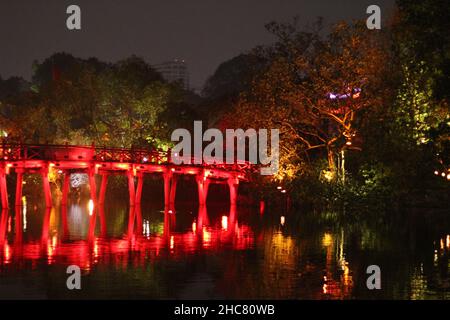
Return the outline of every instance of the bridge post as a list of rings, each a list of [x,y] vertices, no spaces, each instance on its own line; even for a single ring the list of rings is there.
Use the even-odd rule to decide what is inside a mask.
[[[137,225],[136,230],[139,235],[142,235],[143,230],[143,226],[142,215],[141,208],[138,204],[138,206],[136,206],[135,211],[136,217],[136,221]]]
[[[87,238],[88,236],[88,242],[90,243],[94,240],[95,236],[96,223],[97,217],[97,207],[92,213],[89,218],[89,222],[88,233]]]
[[[229,231],[232,235],[234,233],[236,224],[236,205],[231,205],[230,208],[228,223],[229,224],[228,229],[229,227]]]
[[[46,167],[42,169],[42,173],[41,173],[43,185],[45,199],[47,208],[51,208],[52,206],[52,198],[50,184],[48,177],[49,172],[48,167]]]
[[[201,175],[197,175],[196,177],[198,192],[199,201],[199,205],[202,206],[206,204],[207,197],[209,186],[210,181],[202,174]]]
[[[5,168],[1,168],[0,171],[0,191],[1,195],[2,209],[7,209],[9,208],[8,197],[6,179],[6,172]]]
[[[100,189],[99,194],[99,199],[98,201],[99,205],[103,205],[105,201],[106,192],[108,177],[108,173],[102,173],[101,175],[102,177]]]
[[[104,207],[102,206],[98,206],[97,211],[100,219],[101,235],[102,237],[106,237],[107,233],[106,219],[105,216]]]
[[[95,170],[93,169],[89,169],[89,174],[88,172],[89,178],[90,192],[91,198],[95,206],[97,203],[97,194],[95,176]]]
[[[135,208],[134,206],[130,206],[129,210],[128,223],[128,240],[132,239],[134,236],[134,226],[136,218],[135,215]]]
[[[238,179],[234,177],[230,177],[227,182],[228,182],[230,197],[230,204],[231,206],[235,206],[237,202],[238,187],[239,181]]]
[[[170,189],[169,204],[174,207],[176,195],[176,190],[178,178],[176,175],[173,175],[172,181]]]
[[[132,170],[128,170],[127,175],[128,179],[129,195],[129,200],[130,206],[134,206],[135,204],[136,195],[135,194],[135,190],[134,179],[133,170],[131,169]]]
[[[65,171],[63,181],[62,196],[61,205],[65,206],[67,205],[68,195],[70,188],[70,173],[66,172]]]
[[[2,249],[6,238],[7,225],[8,219],[8,210],[4,208],[1,210],[0,225],[0,247],[2,247]]]
[[[21,201],[22,195],[23,177],[23,170],[21,169],[17,169],[16,171],[17,175],[16,188],[15,202],[15,206],[21,206],[22,202]]]
[[[142,193],[143,183],[144,177],[142,172],[140,172],[137,174],[138,180],[136,192],[136,197],[135,202],[136,204],[140,204],[141,203]]]
[[[164,204],[165,208],[168,208],[170,204],[170,191],[172,179],[173,173],[172,175],[172,171],[169,170],[163,173],[164,187]]]

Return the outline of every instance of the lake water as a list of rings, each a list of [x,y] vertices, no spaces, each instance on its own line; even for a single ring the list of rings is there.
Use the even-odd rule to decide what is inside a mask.
[[[124,203],[109,203],[103,208],[90,208],[87,200],[80,200],[64,208],[58,207],[47,210],[31,203],[21,208],[2,212],[0,224],[0,298],[53,299],[168,299],[268,299],[450,299],[450,226],[447,212],[437,214],[407,209],[403,214],[409,220],[377,221],[372,224],[353,221],[336,222],[333,213],[316,213],[294,212],[283,215],[277,212],[260,212],[240,207],[234,208],[218,204],[199,209],[196,204],[178,205],[176,212],[162,210],[156,206],[148,205],[131,211]],[[368,290],[366,284],[366,267],[373,264],[380,266],[382,290]],[[82,270],[81,290],[68,290],[66,286],[67,275],[66,270],[69,265],[78,265]]]

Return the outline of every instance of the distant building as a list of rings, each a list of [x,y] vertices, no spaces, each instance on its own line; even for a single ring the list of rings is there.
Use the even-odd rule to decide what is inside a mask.
[[[164,62],[153,66],[153,68],[159,72],[163,77],[167,81],[171,83],[174,82],[180,82],[184,89],[189,90],[189,75],[185,61],[186,60],[175,59],[173,60]]]

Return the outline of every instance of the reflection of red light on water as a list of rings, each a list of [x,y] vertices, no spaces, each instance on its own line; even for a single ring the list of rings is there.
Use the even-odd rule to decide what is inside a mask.
[[[12,226],[11,228],[11,223],[12,219],[13,218],[9,217],[8,222],[8,233],[11,232]]]
[[[98,241],[96,238],[94,245],[94,257],[97,258],[98,258],[99,254]]]
[[[174,236],[171,236],[170,239],[170,249],[173,250],[174,248]]]
[[[0,265],[10,263],[13,259],[19,261],[32,261],[28,264],[19,264],[30,266],[42,259],[49,264],[61,261],[68,265],[75,264],[85,271],[91,270],[93,265],[109,263],[125,268],[130,265],[140,265],[149,262],[148,257],[156,258],[161,257],[167,257],[166,253],[170,253],[170,257],[175,259],[204,250],[211,253],[222,249],[224,245],[231,246],[235,249],[242,250],[253,246],[255,240],[253,231],[246,225],[238,225],[235,216],[222,215],[218,217],[220,222],[219,228],[210,227],[204,216],[200,227],[194,219],[190,228],[183,233],[177,232],[171,232],[171,228],[163,234],[153,233],[146,237],[141,237],[142,232],[134,231],[126,237],[105,239],[93,235],[89,239],[73,240],[66,242],[57,231],[57,226],[51,230],[43,233],[50,237],[43,237],[39,240],[28,240],[21,244],[20,250],[14,250],[15,246],[2,245]],[[7,223],[5,218],[3,224],[4,230]]]
[[[203,247],[209,247],[211,244],[211,234],[204,226],[203,228]]]
[[[11,250],[10,246],[6,243],[4,246],[4,252],[5,264],[6,264],[10,263],[11,255]]]

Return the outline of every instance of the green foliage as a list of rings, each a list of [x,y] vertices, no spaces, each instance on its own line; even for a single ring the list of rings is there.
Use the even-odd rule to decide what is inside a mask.
[[[178,86],[164,82],[160,74],[143,60],[134,56],[114,64],[104,63],[93,58],[85,60],[63,53],[57,53],[40,63],[35,62],[32,88],[24,91],[8,90],[16,99],[4,99],[2,126],[7,128],[11,133],[8,140],[37,143],[92,144],[119,147],[168,147],[170,140],[170,131],[188,120],[192,124],[194,117],[186,93]],[[181,105],[186,112],[183,120],[178,117],[167,117],[168,112]]]

